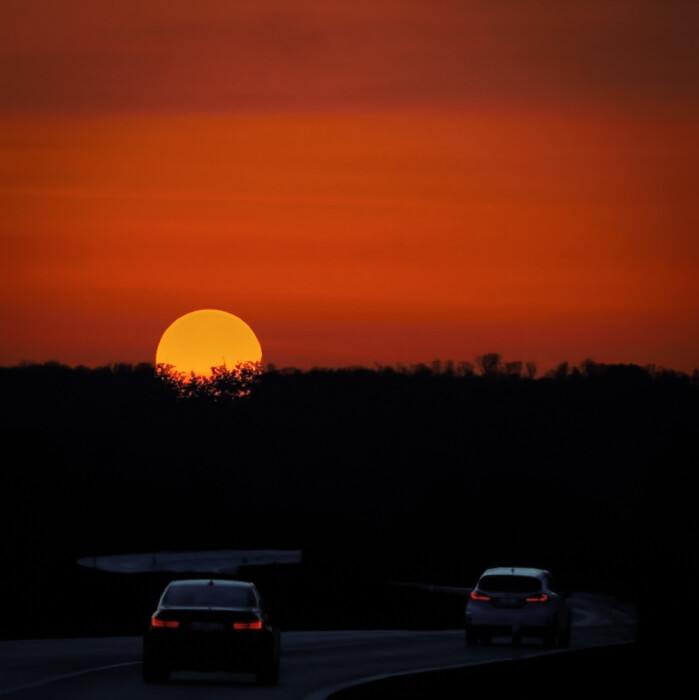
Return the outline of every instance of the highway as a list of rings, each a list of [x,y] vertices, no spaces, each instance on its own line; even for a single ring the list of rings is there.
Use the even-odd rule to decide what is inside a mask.
[[[277,686],[269,688],[255,685],[253,677],[242,674],[173,673],[171,682],[164,685],[146,685],[141,680],[141,639],[137,637],[0,641],[0,697],[39,700],[49,699],[138,700],[152,698],[187,699],[230,698],[232,693],[239,699],[321,700],[343,687],[379,677],[437,668],[447,668],[557,652],[543,647],[537,640],[525,641],[516,649],[505,639],[497,639],[491,647],[466,648],[462,629],[440,631],[394,630],[283,631],[281,680]],[[572,649],[635,641],[636,623],[634,610],[606,596],[578,593],[570,597],[574,615]]]

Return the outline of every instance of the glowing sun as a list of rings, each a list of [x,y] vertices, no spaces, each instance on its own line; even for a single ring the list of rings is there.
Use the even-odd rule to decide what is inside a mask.
[[[213,367],[224,367],[231,371],[240,365],[261,363],[262,353],[261,346],[254,332],[244,321],[232,314],[220,310],[204,309],[188,313],[178,318],[166,329],[161,338],[156,351],[156,367],[169,366],[176,373],[188,375],[194,374],[203,377],[211,376]]]

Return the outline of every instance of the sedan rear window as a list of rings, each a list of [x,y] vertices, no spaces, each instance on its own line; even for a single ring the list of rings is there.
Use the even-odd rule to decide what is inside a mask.
[[[500,593],[531,593],[541,591],[541,581],[536,577],[516,575],[490,575],[482,577],[478,584],[478,589],[486,591]]]
[[[232,607],[230,608],[254,607],[257,602],[253,591],[247,588],[230,586],[202,585],[181,585],[168,588],[162,601],[164,605],[173,606]]]

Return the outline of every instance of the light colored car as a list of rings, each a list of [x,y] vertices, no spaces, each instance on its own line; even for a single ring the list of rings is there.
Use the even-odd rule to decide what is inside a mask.
[[[545,569],[525,567],[498,567],[485,570],[470,593],[465,610],[465,633],[467,645],[489,644],[495,636],[509,636],[514,643],[519,643],[523,637],[538,637],[548,647],[569,646],[571,638],[572,618],[566,595],[556,590],[552,574]]]

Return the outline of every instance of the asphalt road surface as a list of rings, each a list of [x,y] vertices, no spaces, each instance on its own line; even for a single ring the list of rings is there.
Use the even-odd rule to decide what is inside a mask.
[[[257,687],[253,677],[242,674],[216,674],[174,673],[170,682],[163,685],[144,684],[141,679],[141,639],[136,637],[51,640],[0,641],[0,697],[68,700],[83,698],[92,700],[166,698],[172,700],[234,697],[242,699],[322,700],[335,691],[370,679],[437,668],[447,668],[558,652],[546,649],[536,640],[524,640],[521,646],[514,648],[507,639],[497,640],[491,647],[467,648],[464,643],[463,630],[440,631],[283,631],[281,681],[276,687]],[[576,593],[571,599],[574,615],[572,648],[582,648],[634,641],[636,636],[635,612],[610,598]]]

